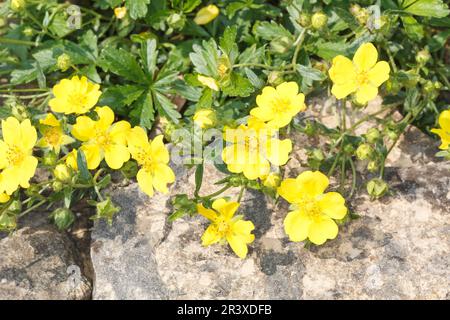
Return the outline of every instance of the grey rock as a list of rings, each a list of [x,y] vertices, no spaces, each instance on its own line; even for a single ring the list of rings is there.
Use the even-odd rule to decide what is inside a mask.
[[[69,237],[64,233],[58,231],[45,220],[48,213],[31,212],[32,219],[25,219],[25,225],[11,235],[0,238],[0,300],[19,299],[36,299],[40,300],[47,299],[60,300],[79,299],[89,299],[91,295],[91,284],[89,280],[83,273],[83,265]]]
[[[391,154],[386,172],[392,193],[378,201],[370,201],[362,189],[349,205],[361,217],[341,227],[338,237],[322,246],[305,249],[303,243],[290,243],[283,229],[283,221],[288,211],[288,204],[283,201],[275,204],[259,192],[246,192],[239,211],[255,223],[256,241],[251,245],[247,259],[240,260],[226,244],[202,247],[200,238],[209,223],[201,216],[183,218],[171,223],[166,222],[171,209],[168,199],[177,192],[192,195],[195,172],[175,166],[177,180],[169,195],[157,195],[151,199],[142,194],[136,184],[113,188],[110,192],[113,200],[122,207],[111,227],[99,222],[94,226],[91,254],[96,278],[93,299],[100,299],[367,299],[447,299],[450,295],[450,221],[449,217],[450,191],[450,166],[433,158],[436,143],[412,127]],[[293,136],[295,148],[286,170],[286,176],[292,177],[303,171],[305,136]],[[214,182],[221,179],[222,175],[214,167],[206,169],[202,192],[211,193],[218,189]],[[232,189],[226,195],[236,198],[239,190]]]

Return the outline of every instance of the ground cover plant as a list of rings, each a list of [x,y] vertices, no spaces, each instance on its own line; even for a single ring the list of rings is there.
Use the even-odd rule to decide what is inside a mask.
[[[435,156],[450,160],[449,62],[450,10],[443,0],[406,0],[358,1],[305,0],[275,1],[245,0],[204,1],[198,0],[132,0],[58,1],[10,0],[0,4],[0,110],[2,138],[0,142],[0,232],[14,232],[21,217],[41,208],[52,210],[50,218],[62,230],[70,228],[76,218],[71,207],[83,200],[96,209],[92,219],[106,219],[110,224],[120,210],[106,194],[113,176],[135,181],[150,198],[157,192],[166,193],[177,178],[173,164],[195,168],[195,195],[177,194],[171,199],[173,213],[167,218],[171,221],[182,217],[200,215],[210,222],[200,241],[206,246],[227,242],[238,257],[245,258],[253,240],[254,224],[238,209],[246,189],[258,190],[274,201],[286,201],[291,205],[284,220],[284,230],[291,241],[317,246],[336,238],[341,225],[359,217],[350,207],[356,192],[367,192],[374,201],[380,201],[390,190],[384,178],[386,159],[406,129],[413,125],[442,142]],[[301,146],[309,155],[302,173],[296,177],[285,175],[284,168],[296,143],[293,133],[319,137],[325,143]],[[340,120],[337,128],[329,128],[309,113],[308,101],[315,97],[325,97],[333,100],[333,109]],[[209,163],[226,176],[217,183],[221,189],[205,196],[202,186],[204,169]],[[354,110],[364,110],[377,96],[382,98],[382,109],[355,121],[348,121]],[[222,193],[231,188],[241,188],[237,198],[224,197]],[[364,134],[356,134],[355,130],[368,123],[372,124]],[[357,175],[363,176],[363,188],[357,185]]]

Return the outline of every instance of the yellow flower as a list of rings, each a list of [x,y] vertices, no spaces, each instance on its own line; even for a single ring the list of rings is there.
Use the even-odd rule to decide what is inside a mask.
[[[248,252],[247,244],[253,243],[255,236],[251,233],[254,228],[253,222],[243,220],[241,216],[234,216],[240,204],[236,202],[228,202],[224,199],[216,199],[212,205],[212,209],[205,208],[202,204],[197,204],[197,212],[212,222],[211,223],[202,236],[202,245],[207,246],[226,240],[232,249],[240,258],[244,259]]]
[[[0,140],[0,169],[2,169],[2,178],[0,184],[0,193],[5,191],[9,196],[20,186],[24,188],[29,188],[29,181],[34,175],[38,162],[37,158],[32,156],[32,152],[37,140],[37,133],[35,128],[31,125],[30,120],[27,119],[20,123],[17,119],[10,117],[2,121],[2,126],[3,140]]]
[[[63,146],[74,142],[73,138],[69,136],[64,134],[61,124],[52,113],[48,113],[45,119],[41,119],[40,122],[43,126],[40,130],[43,136],[38,142],[36,146],[43,148],[49,148],[54,150],[56,154],[59,154],[61,146]]]
[[[194,122],[201,128],[205,128],[214,126],[216,119],[214,110],[208,109],[197,110],[193,117]]]
[[[201,8],[197,13],[195,19],[194,17],[194,22],[199,25],[203,25],[207,24],[216,18],[219,14],[219,9],[217,6],[213,5],[208,5],[208,6]]]
[[[126,16],[127,12],[127,8],[125,7],[118,7],[114,9],[114,13],[117,19],[122,19]]]
[[[438,135],[441,139],[441,144],[439,147],[440,149],[445,150],[449,148],[450,142],[450,110],[445,110],[440,114],[439,119],[439,123],[441,130],[436,128],[430,131]]]
[[[5,203],[9,201],[10,200],[10,196],[4,192],[0,193],[0,203]]]
[[[350,94],[356,92],[356,101],[361,104],[365,104],[376,97],[378,93],[378,88],[383,83],[389,79],[390,68],[388,63],[384,61],[377,62],[378,58],[378,52],[372,43],[365,43],[359,47],[354,56],[353,61],[341,55],[334,57],[332,66],[329,71],[330,78],[333,82],[332,93],[338,100],[346,97]]]
[[[83,143],[80,149],[85,153],[88,169],[96,169],[104,158],[108,166],[113,169],[120,169],[125,161],[129,161],[130,155],[126,145],[127,143],[126,138],[131,128],[130,124],[125,121],[120,121],[113,124],[114,120],[114,114],[110,107],[97,107],[95,110],[99,119],[95,121],[86,116],[79,116],[72,130],[72,135]]]
[[[175,180],[175,175],[171,168],[168,165],[170,160],[169,153],[163,142],[163,136],[159,135],[151,141],[148,140],[146,132],[140,127],[134,127],[128,136],[128,147],[132,156],[141,167],[137,174],[137,181],[141,189],[149,196],[153,196],[155,189],[160,192],[164,193],[168,192],[167,184],[173,183]]]
[[[85,76],[81,77],[75,76],[70,79],[64,79],[58,84],[53,87],[53,95],[56,97],[49,101],[50,108],[55,112],[69,114],[75,113],[76,114],[83,114],[89,111],[97,103],[101,94],[100,85],[89,82]]]
[[[258,107],[254,108],[250,111],[251,115],[256,117],[260,120],[268,123],[268,125],[274,128],[281,128],[289,124],[294,116],[300,112],[306,109],[305,101],[305,97],[302,93],[298,93],[298,85],[294,82],[284,82],[277,86],[276,88],[268,86],[263,89],[262,94],[257,96],[256,101]]]
[[[292,149],[292,143],[290,139],[280,140],[273,136],[275,132],[273,128],[269,128],[266,124],[253,117],[249,117],[247,125],[241,125],[236,129],[232,129],[226,128],[224,134],[224,140],[233,143],[223,149],[222,158],[227,165],[229,171],[235,173],[243,173],[245,177],[251,180],[267,176],[270,172],[270,164],[277,166],[284,165],[288,161],[290,153]]]
[[[209,88],[215,91],[219,91],[219,88],[217,83],[215,79],[213,78],[200,75],[198,75],[197,78],[200,83]]]
[[[325,175],[318,171],[307,171],[302,173],[295,179],[287,179],[283,181],[278,189],[279,195],[288,201],[295,209],[287,215],[284,221],[285,230],[291,241],[303,241],[308,238],[313,243],[318,245],[322,244],[328,239],[334,239],[338,233],[338,227],[333,219],[343,219],[347,213],[347,209],[345,205],[345,200],[338,192],[333,192],[323,193],[329,184],[329,180]]]
[[[77,149],[73,149],[67,156],[65,161],[67,166],[68,166],[73,169],[77,171],[78,170],[77,159],[77,154],[78,150]]]
[[[18,11],[23,8],[24,8],[26,4],[25,0],[11,0],[10,6],[13,11]]]

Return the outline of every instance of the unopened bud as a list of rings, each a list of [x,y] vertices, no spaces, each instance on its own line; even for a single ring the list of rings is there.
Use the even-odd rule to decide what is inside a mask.
[[[64,53],[57,58],[57,68],[63,72],[67,71],[71,66],[72,64],[71,58],[68,54]]]
[[[427,49],[423,49],[417,53],[415,58],[418,64],[424,65],[429,61],[431,57],[430,53]]]
[[[317,12],[315,13],[314,13],[311,19],[311,23],[313,28],[318,30],[321,29],[327,25],[328,19],[327,15],[322,12]]]
[[[370,128],[367,132],[365,136],[366,136],[367,141],[370,143],[374,143],[379,140],[379,139],[381,136],[380,131],[376,128]]]
[[[376,178],[371,180],[370,180],[367,185],[367,191],[370,196],[374,198],[379,198],[383,196],[388,190],[388,184],[384,181],[381,179]]]
[[[364,160],[368,159],[372,156],[373,152],[373,148],[370,145],[366,144],[360,144],[356,151],[356,155],[359,160]]]

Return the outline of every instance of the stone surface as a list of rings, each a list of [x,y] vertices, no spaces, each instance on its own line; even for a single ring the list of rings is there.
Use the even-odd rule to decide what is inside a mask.
[[[89,299],[91,295],[91,284],[87,277],[83,275],[83,264],[76,249],[68,235],[59,231],[48,222],[48,213],[32,212],[32,216],[22,219],[20,229],[9,236],[3,234],[0,238],[0,300],[9,299],[54,299],[58,300],[77,299]]]
[[[184,218],[169,224],[166,219],[171,210],[168,200],[170,195],[158,195],[150,199],[141,193],[135,183],[111,190],[112,197],[123,209],[116,217],[112,228],[101,222],[94,226],[91,254],[96,278],[93,299],[100,299],[291,299],[450,299],[450,222],[448,209],[450,204],[450,167],[445,163],[435,162],[426,151],[417,159],[414,150],[430,150],[434,142],[419,133],[419,139],[409,140],[408,134],[398,147],[406,154],[406,160],[394,159],[387,169],[387,178],[391,185],[392,195],[371,203],[364,194],[352,201],[351,206],[361,217],[340,228],[340,236],[320,247],[304,248],[303,244],[289,242],[283,230],[283,220],[288,211],[288,204],[282,201],[276,206],[258,192],[246,192],[239,212],[254,222],[256,239],[251,246],[247,259],[241,260],[225,245],[216,245],[205,248],[201,246],[200,238],[208,223],[203,217]],[[191,193],[194,182],[193,172],[176,167],[177,182],[171,189],[171,195],[184,192]],[[212,183],[222,178],[213,167],[205,171],[206,177],[202,192],[209,193],[218,188]],[[290,164],[291,176],[303,170],[299,161]],[[425,145],[410,147],[422,140]],[[236,196],[236,189],[228,195]],[[412,167],[407,161],[417,165]]]

